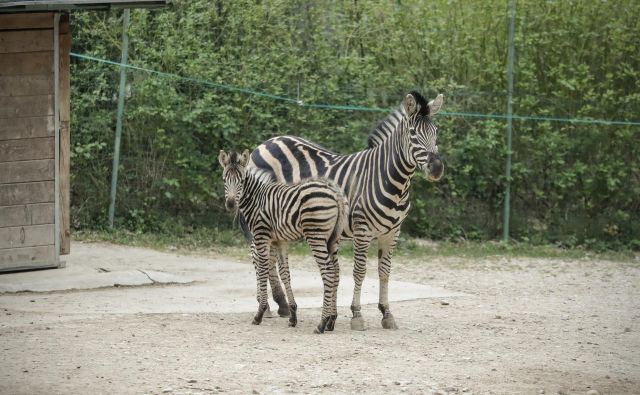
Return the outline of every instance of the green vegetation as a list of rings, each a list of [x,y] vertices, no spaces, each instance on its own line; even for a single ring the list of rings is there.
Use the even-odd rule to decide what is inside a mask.
[[[512,243],[467,241],[455,242],[443,241],[435,243],[410,238],[401,240],[393,256],[414,260],[447,257],[456,257],[473,259],[515,257],[570,259],[589,259],[623,261],[637,261],[639,257],[630,250],[594,252],[581,247],[565,248],[552,245],[533,245],[529,243]],[[214,254],[249,260],[249,245],[239,232],[206,227],[195,229],[183,229],[176,233],[134,232],[124,229],[108,230],[79,230],[74,233],[74,240],[89,242],[106,242],[131,246],[150,248],[162,251],[174,251],[186,254]],[[291,243],[289,249],[290,255],[311,256],[307,245],[302,241]],[[341,259],[353,260],[352,241],[346,240],[341,243],[340,252]],[[376,261],[377,251],[374,243],[368,254],[371,261]]]
[[[400,1],[396,2],[332,1],[240,1],[176,0],[164,11],[132,11],[130,63],[155,70],[297,98],[309,103],[353,104],[386,108],[397,107],[405,93],[413,88],[432,98],[439,92],[445,93],[445,111],[503,114],[506,108],[506,1]],[[119,232],[102,234],[121,240],[131,234],[153,245],[157,236],[166,244],[224,242],[232,217],[223,211],[221,177],[216,158],[218,150],[252,148],[273,135],[292,134],[303,136],[341,153],[364,149],[368,133],[385,113],[310,109],[288,103],[140,72],[129,72],[116,218]],[[640,249],[640,127],[521,121],[514,121],[512,205],[512,234],[520,252],[527,244],[607,250]],[[640,1],[616,0],[607,2],[518,0],[517,4],[514,112],[521,115],[637,120],[640,113],[640,57],[638,50]],[[440,116],[436,121],[439,126],[439,147],[446,164],[444,181],[434,184],[417,177],[412,190],[412,212],[402,228],[407,237],[422,237],[449,242],[455,252],[465,252],[466,241],[496,240],[501,235],[501,209],[504,189],[505,125],[502,120]],[[74,227],[85,235],[106,225],[118,77],[117,67],[74,58],[72,64],[72,216]],[[121,13],[73,13],[73,51],[115,61],[120,57]],[[187,238],[175,229],[194,229]],[[479,249],[507,249],[490,243]],[[411,243],[401,243],[404,252],[411,253]]]

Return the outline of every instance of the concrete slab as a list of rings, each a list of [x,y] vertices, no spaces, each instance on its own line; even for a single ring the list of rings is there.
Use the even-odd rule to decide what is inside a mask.
[[[221,259],[165,253],[146,249],[100,244],[74,243],[67,264],[68,268],[0,275],[0,302],[0,308],[28,311],[54,312],[71,314],[184,313],[214,312],[218,313],[253,312],[257,309],[255,274],[249,259],[242,263]],[[322,305],[322,283],[319,273],[292,269],[292,284],[299,308],[316,308]],[[390,281],[390,302],[415,299],[459,297],[463,294],[435,288],[428,285],[394,281]],[[340,306],[350,306],[354,284],[351,276],[342,275],[337,299]],[[363,284],[362,304],[378,304],[378,279],[367,278]],[[49,291],[45,293],[11,294],[6,292],[28,290],[35,292]],[[114,284],[135,286],[113,288]],[[75,290],[71,292],[50,292],[50,291]]]
[[[69,273],[63,270],[48,272],[51,276],[47,278],[42,278],[34,272],[29,275],[22,275],[20,281],[13,282],[10,275],[0,278],[0,293],[31,292],[45,292],[93,289],[107,287],[148,285],[155,284],[185,284],[195,281],[189,278],[172,274],[153,271],[131,270],[116,271],[112,272],[102,271],[95,272],[87,270],[87,273]],[[31,279],[28,277],[36,277]]]

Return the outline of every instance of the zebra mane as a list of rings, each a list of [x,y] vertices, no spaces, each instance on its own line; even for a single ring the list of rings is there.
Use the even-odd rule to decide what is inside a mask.
[[[380,145],[394,132],[405,116],[405,112],[402,106],[394,111],[382,120],[376,127],[369,135],[367,140],[368,148],[373,148]]]
[[[368,136],[368,148],[373,148],[383,143],[396,129],[406,115],[404,108],[401,104],[400,107],[384,118]],[[417,103],[420,107],[419,115],[425,116],[429,116],[429,109],[427,100],[421,94],[416,91],[411,91],[410,94],[413,95]]]
[[[239,153],[235,151],[231,151],[228,155],[229,155],[229,163],[230,163],[234,164],[238,162],[239,154]]]

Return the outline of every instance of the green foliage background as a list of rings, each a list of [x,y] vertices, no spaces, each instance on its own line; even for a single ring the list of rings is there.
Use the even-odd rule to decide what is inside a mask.
[[[133,10],[130,32],[130,63],[142,67],[297,98],[309,103],[349,104],[390,108],[397,106],[406,92],[414,88],[432,98],[439,92],[445,93],[445,111],[503,114],[506,109],[506,81],[507,25],[506,0],[468,1],[240,1],[177,0],[161,11]],[[117,210],[117,226],[139,231],[175,232],[194,227],[229,227],[232,218],[223,211],[220,169],[216,159],[218,150],[252,148],[272,136],[290,134],[302,136],[343,154],[365,149],[368,133],[386,113],[311,109],[284,102],[146,73],[129,71]],[[512,236],[518,240],[599,248],[640,247],[640,127],[591,125],[515,120],[513,145]],[[633,0],[595,1],[517,1],[514,113],[524,115],[630,120],[640,119],[640,2]],[[435,185],[417,177],[412,190],[413,208],[403,228],[407,234],[438,239],[493,239],[500,236],[504,185],[505,121],[492,119],[440,116],[435,120],[439,126],[439,147],[447,165],[444,179]],[[72,217],[75,228],[102,228],[106,224],[119,72],[116,67],[72,58]],[[73,13],[74,52],[117,61],[120,56],[122,11]]]

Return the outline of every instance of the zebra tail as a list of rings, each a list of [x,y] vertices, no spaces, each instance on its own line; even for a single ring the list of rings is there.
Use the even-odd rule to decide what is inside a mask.
[[[331,183],[329,184],[335,193],[336,201],[338,208],[338,212],[335,225],[332,233],[329,238],[328,243],[328,248],[331,253],[336,253],[337,251],[339,238],[342,236],[343,231],[347,224],[348,216],[348,202],[340,189],[335,185],[336,184]]]
[[[250,231],[245,219],[242,213],[238,211],[238,223],[241,230],[244,236],[247,241],[253,241],[253,237],[251,232]]]

